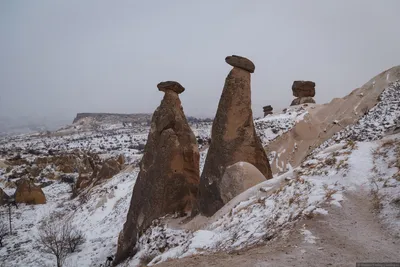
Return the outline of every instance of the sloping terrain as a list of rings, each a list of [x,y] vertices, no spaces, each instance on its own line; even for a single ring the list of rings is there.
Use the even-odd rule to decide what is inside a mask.
[[[212,217],[183,218],[173,215],[155,220],[152,226],[141,236],[136,256],[118,266],[143,266],[147,265],[174,266],[353,266],[359,261],[400,261],[398,253],[400,242],[400,136],[398,132],[400,109],[399,67],[395,67],[379,75],[364,86],[342,99],[336,99],[328,104],[290,107],[284,113],[274,114],[255,121],[258,134],[266,147],[275,173],[274,178],[259,184],[236,196]],[[80,192],[77,197],[72,197],[71,187],[64,180],[42,180],[36,177],[36,184],[42,186],[48,201],[43,205],[19,205],[18,209],[12,208],[13,235],[6,236],[0,249],[0,263],[6,266],[55,266],[55,257],[44,252],[36,240],[40,223],[57,211],[60,221],[68,220],[84,232],[87,240],[67,258],[66,266],[98,266],[105,263],[107,257],[115,254],[118,235],[125,220],[138,171],[137,164],[142,154],[141,146],[146,142],[148,127],[143,125],[131,125],[112,124],[89,130],[74,125],[53,133],[7,137],[0,140],[0,185],[8,195],[15,193],[13,182],[24,168],[32,168],[35,157],[50,157],[56,151],[91,150],[105,158],[123,154],[127,159],[124,169],[118,174]],[[199,121],[191,124],[201,150],[201,169],[207,152],[211,123]],[[17,157],[24,159],[19,166],[10,166],[8,159]],[[1,207],[2,219],[7,218],[7,208]]]
[[[372,79],[360,88],[356,89],[343,98],[338,98],[334,99],[329,103],[322,105],[316,105],[310,104],[307,108],[307,115],[304,116],[304,120],[297,122],[291,129],[268,144],[267,149],[272,155],[271,166],[274,174],[281,172],[291,167],[297,167],[304,159],[307,155],[324,142],[331,138],[334,134],[355,123],[380,101],[384,108],[384,112],[377,115],[383,120],[382,116],[390,116],[390,118],[397,116],[400,108],[397,102],[400,96],[398,88],[398,84],[392,86],[393,88],[388,90],[388,92],[381,96],[381,94],[391,83],[400,79],[400,65],[383,72]],[[364,129],[370,126],[364,125]],[[378,124],[384,122],[379,120]]]

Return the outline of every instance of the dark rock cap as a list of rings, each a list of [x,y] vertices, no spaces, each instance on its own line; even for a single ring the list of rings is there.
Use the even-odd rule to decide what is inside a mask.
[[[315,83],[311,81],[294,81],[292,87],[293,96],[298,97],[314,97],[315,95]]]
[[[185,88],[179,83],[175,81],[166,81],[164,82],[160,82],[157,86],[159,90],[164,92],[168,90],[171,90],[179,94],[183,92],[184,92]]]
[[[233,56],[227,56],[225,59],[226,63],[234,67],[237,67],[247,71],[251,73],[254,73],[255,69],[255,66],[253,62],[248,59],[247,58],[235,55],[231,55]]]
[[[263,107],[263,111],[272,111],[273,109],[271,105],[268,105]]]

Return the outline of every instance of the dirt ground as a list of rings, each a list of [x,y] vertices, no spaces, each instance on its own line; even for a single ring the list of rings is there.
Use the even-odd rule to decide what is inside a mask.
[[[317,267],[326,266],[356,266],[356,262],[400,262],[400,239],[391,236],[381,224],[372,209],[369,193],[361,190],[356,193],[347,193],[341,207],[334,206],[324,207],[328,211],[329,215],[318,215],[310,219],[299,222],[291,234],[289,239],[272,241],[270,244],[234,254],[220,253],[208,255],[200,255],[166,262],[156,265],[160,267],[186,266],[201,267],[209,266],[228,267],[253,266],[259,267],[264,266],[284,267],[291,266],[313,266]],[[310,231],[315,238],[315,243],[306,242],[302,232],[304,228]]]

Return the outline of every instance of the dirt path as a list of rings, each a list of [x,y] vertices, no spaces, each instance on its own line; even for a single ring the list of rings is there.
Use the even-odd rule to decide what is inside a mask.
[[[316,216],[308,220],[304,220],[297,225],[289,240],[279,240],[265,246],[255,248],[236,254],[219,253],[210,255],[188,257],[183,259],[166,262],[156,265],[161,267],[186,266],[200,267],[207,266],[232,267],[247,266],[272,266],[276,267],[297,266],[348,266],[355,267],[357,262],[400,262],[400,239],[390,236],[382,226],[373,212],[369,198],[368,193],[359,191],[359,193],[348,193],[344,195],[345,199],[342,203],[343,207],[341,208],[335,206],[325,207],[329,214]],[[306,242],[303,233],[303,229],[309,230],[315,238],[315,243]]]

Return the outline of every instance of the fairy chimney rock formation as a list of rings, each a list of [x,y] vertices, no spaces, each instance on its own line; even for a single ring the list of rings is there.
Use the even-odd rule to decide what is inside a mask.
[[[263,107],[264,117],[268,115],[273,114],[273,109],[271,105],[268,105]]]
[[[267,179],[272,178],[271,170],[268,159],[260,140],[255,131],[251,106],[251,88],[250,84],[251,78],[250,72],[254,72],[254,64],[249,60],[245,58],[236,56],[226,57],[226,62],[234,67],[227,76],[214,121],[213,122],[211,137],[212,141],[208,151],[202,175],[200,181],[198,207],[201,213],[207,216],[211,216],[225,204],[224,200],[220,196],[224,194],[224,189],[221,185],[221,180],[227,167],[238,162],[247,162],[255,166]]]
[[[298,105],[308,103],[315,103],[315,102],[313,98],[315,95],[315,83],[311,81],[294,81],[292,87],[293,96],[297,98],[292,101],[291,106],[296,105]]]
[[[169,82],[158,83],[159,90],[165,92],[164,98],[152,117],[151,126],[140,167],[140,171],[134,188],[126,221],[118,239],[118,247],[114,265],[133,255],[136,243],[141,234],[148,228],[153,220],[167,214],[184,214],[191,211],[197,195],[199,183],[199,152],[196,138],[189,126],[181,106],[181,102],[178,95],[185,90],[178,82]]]

